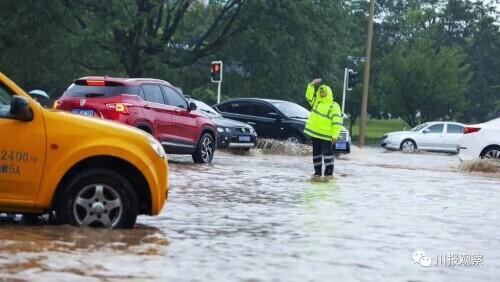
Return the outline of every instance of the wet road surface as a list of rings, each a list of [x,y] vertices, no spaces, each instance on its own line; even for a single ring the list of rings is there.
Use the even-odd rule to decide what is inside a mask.
[[[12,223],[0,223],[0,280],[79,281],[119,280],[154,281],[444,281],[500,281],[500,179],[494,175],[465,173],[457,171],[458,157],[444,154],[405,154],[374,149],[357,150],[336,162],[336,179],[327,183],[311,182],[312,166],[310,157],[268,155],[257,152],[244,156],[218,152],[211,166],[192,165],[190,157],[171,156],[170,167],[171,186],[168,204],[159,217],[139,217],[137,229],[112,231],[55,226],[29,226]],[[449,262],[439,263],[436,258],[451,255],[482,255],[480,266],[451,266]],[[412,261],[412,253],[421,249],[432,261],[432,266],[425,267]]]

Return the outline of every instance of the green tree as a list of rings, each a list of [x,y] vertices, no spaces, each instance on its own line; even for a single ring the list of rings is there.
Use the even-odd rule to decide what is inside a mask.
[[[381,85],[386,104],[391,113],[401,117],[411,126],[424,122],[443,118],[447,119],[460,117],[464,104],[464,94],[466,86],[471,76],[468,66],[464,63],[465,56],[459,48],[441,48],[437,50],[430,41],[422,39],[411,45],[401,43],[390,53],[384,58],[383,67],[386,71],[382,74]]]
[[[105,2],[94,0],[65,0],[65,4],[68,17],[73,18],[74,22],[71,32],[81,35],[95,46],[101,52],[116,58],[128,76],[139,77],[146,75],[155,75],[149,71],[158,69],[157,64],[164,64],[170,67],[180,67],[193,64],[201,58],[211,55],[218,51],[225,43],[229,39],[242,31],[251,19],[249,16],[241,17],[246,6],[250,6],[247,0],[210,1],[208,6],[203,5],[201,1],[185,0],[124,0],[113,0]]]

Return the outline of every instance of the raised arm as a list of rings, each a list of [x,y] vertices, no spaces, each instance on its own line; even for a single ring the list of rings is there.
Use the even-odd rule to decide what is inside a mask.
[[[316,78],[308,84],[306,91],[306,99],[308,103],[312,106],[314,102],[316,93],[315,92],[315,85],[319,84],[322,80],[320,78]]]

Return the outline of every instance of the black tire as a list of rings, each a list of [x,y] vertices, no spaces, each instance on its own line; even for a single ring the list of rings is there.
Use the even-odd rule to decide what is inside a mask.
[[[192,157],[195,163],[209,163],[212,161],[215,151],[215,143],[214,139],[210,134],[206,133],[204,133],[200,139],[196,150],[192,155]]]
[[[416,151],[417,150],[417,146],[414,140],[410,139],[406,139],[402,141],[400,145],[400,150],[407,153],[411,153]]]
[[[285,139],[286,142],[288,142],[296,144],[302,144],[304,143],[304,139],[300,136],[296,134],[289,134]]]
[[[59,223],[77,226],[105,227],[110,228],[132,228],[135,224],[138,211],[138,203],[137,196],[129,181],[119,174],[111,170],[105,169],[88,169],[78,174],[68,181],[57,202],[56,209],[56,216]]]
[[[146,126],[140,125],[142,126],[138,126],[137,128],[146,132],[150,134],[152,134],[152,132],[150,128]]]
[[[483,159],[488,159],[499,160],[500,162],[500,146],[491,146],[489,147],[488,147],[481,152],[480,157]]]

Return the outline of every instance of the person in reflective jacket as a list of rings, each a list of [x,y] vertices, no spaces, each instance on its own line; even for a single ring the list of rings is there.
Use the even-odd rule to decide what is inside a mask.
[[[311,107],[311,111],[303,132],[312,138],[313,148],[313,162],[315,171],[314,176],[322,176],[322,165],[324,160],[325,165],[325,169],[324,173],[325,177],[333,177],[334,164],[333,147],[341,132],[343,122],[340,107],[333,99],[333,93],[330,87],[326,85],[315,86],[322,82],[318,77],[308,84],[306,92],[306,99]]]

